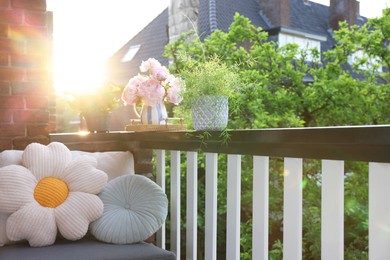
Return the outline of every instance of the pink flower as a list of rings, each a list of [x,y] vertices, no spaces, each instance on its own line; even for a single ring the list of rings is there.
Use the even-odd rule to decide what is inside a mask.
[[[167,68],[163,66],[159,67],[157,67],[152,70],[152,77],[156,78],[157,80],[162,81],[166,80],[169,75],[169,72]]]
[[[134,104],[138,102],[140,97],[139,96],[139,90],[140,88],[147,79],[147,78],[139,74],[138,75],[130,79],[128,83],[124,89],[121,99],[123,100],[126,105]]]
[[[140,68],[140,71],[143,72],[149,72],[147,73],[152,74],[151,72],[156,69],[161,67],[161,66],[160,62],[153,58],[150,58],[146,61],[142,61]]]
[[[180,92],[179,88],[176,87],[172,87],[167,90],[167,98],[168,102],[173,103],[173,104],[178,105],[183,99],[181,95],[180,96]]]
[[[184,81],[180,78],[178,78],[172,75],[169,75],[166,80],[166,83],[170,85],[168,86],[175,87],[176,87],[180,89],[184,88]]]
[[[172,75],[170,75],[167,79],[166,81],[169,86],[170,86],[167,91],[167,98],[168,102],[170,102],[176,105],[178,105],[183,99],[181,95],[182,90],[183,92],[184,86],[184,82],[183,80]]]
[[[139,89],[138,91],[139,95],[143,101],[144,102],[148,104],[155,104],[163,100],[165,94],[165,90],[163,86],[161,86],[161,82],[153,78],[146,80]]]
[[[142,62],[139,70],[147,75],[142,75],[140,74],[130,79],[123,91],[122,95],[122,99],[126,105],[135,104],[140,101],[146,104],[152,105],[164,101],[165,96],[167,97],[167,101],[177,105],[182,101],[181,92],[184,87],[184,81],[171,75],[166,67],[161,65],[155,58],[150,58],[147,60]]]

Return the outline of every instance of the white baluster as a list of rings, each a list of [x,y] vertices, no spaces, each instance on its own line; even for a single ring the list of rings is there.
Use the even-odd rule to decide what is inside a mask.
[[[254,156],[253,159],[253,212],[252,235],[252,259],[257,260],[268,259],[268,239],[269,234],[268,230],[269,214],[269,157],[261,156]]]
[[[191,260],[197,260],[197,203],[198,181],[198,173],[197,175],[198,167],[198,159],[197,161],[198,155],[196,152],[187,152],[187,195],[186,202],[187,200],[186,217],[186,259]]]
[[[390,197],[390,163],[369,163],[369,259],[378,260],[386,260],[390,259],[390,205],[389,201]]]
[[[284,158],[284,207],[283,230],[283,256],[284,260],[298,260],[302,259],[302,159],[292,158]]]
[[[322,162],[322,193],[321,222],[321,259],[326,260],[339,260],[344,259],[344,161],[324,160]]]
[[[166,186],[165,185],[165,150],[157,150],[155,151],[156,157],[156,182],[162,189],[165,193]],[[166,243],[166,231],[165,222],[164,222],[161,227],[158,231],[156,235],[156,242],[157,246],[162,248],[165,249]]]
[[[240,259],[240,227],[241,193],[241,155],[228,155],[227,182],[227,224],[226,259],[231,260],[236,260]]]
[[[180,258],[180,218],[181,220],[180,213],[180,151],[171,151],[171,209],[170,213],[171,219],[171,228],[170,232],[171,236],[170,238],[171,244],[171,249],[176,255],[179,260]]]
[[[215,260],[216,258],[217,245],[216,241],[217,237],[217,184],[218,162],[218,155],[215,153],[206,153],[206,177],[205,216],[205,259],[210,260]]]

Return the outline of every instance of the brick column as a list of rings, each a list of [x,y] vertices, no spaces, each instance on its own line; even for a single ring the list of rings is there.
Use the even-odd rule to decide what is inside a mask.
[[[338,30],[339,28],[339,22],[341,21],[345,21],[350,25],[351,25],[355,24],[359,15],[360,7],[359,2],[356,0],[330,0],[329,13],[329,26],[334,30]]]
[[[46,0],[0,0],[0,150],[11,149],[24,149],[30,142],[49,143],[49,132],[55,128],[55,122],[54,99],[54,92],[51,77],[52,37],[52,13],[46,11]]]
[[[272,24],[272,27],[287,26],[287,27],[291,25],[291,1],[289,0],[260,0],[259,3],[260,4],[260,8],[264,14],[269,20]]]

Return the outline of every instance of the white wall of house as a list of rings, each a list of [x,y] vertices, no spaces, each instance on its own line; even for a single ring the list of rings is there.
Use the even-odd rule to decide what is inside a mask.
[[[282,46],[289,43],[293,43],[298,44],[301,49],[310,49],[314,48],[318,50],[320,53],[321,47],[321,42],[320,40],[312,39],[305,37],[297,35],[286,33],[281,32],[279,35],[279,46]],[[307,61],[313,61],[313,57],[308,52]]]
[[[383,71],[381,66],[377,65],[380,63],[380,59],[378,58],[374,58],[370,57],[360,49],[353,54],[349,56],[348,62],[350,65],[354,65],[355,63],[359,63],[361,62],[363,63],[359,65],[358,68],[364,70],[370,70],[374,68],[374,67],[378,67],[379,68],[375,68],[378,72],[382,72]],[[362,59],[364,59],[363,62],[362,61]]]

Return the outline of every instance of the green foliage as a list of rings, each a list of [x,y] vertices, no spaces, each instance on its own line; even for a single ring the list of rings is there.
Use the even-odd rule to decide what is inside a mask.
[[[185,81],[186,86],[183,92],[181,93],[183,97],[183,104],[191,106],[192,101],[197,97],[206,95],[215,96],[222,96],[231,97],[238,91],[240,86],[238,74],[233,66],[229,66],[221,61],[218,57],[215,56],[206,61],[195,62],[178,73]]]
[[[383,124],[390,122],[389,94],[388,72],[381,73],[377,70],[378,65],[389,66],[389,51],[383,51],[384,37],[378,37],[386,32],[379,32],[378,28],[384,28],[382,20],[369,23],[371,25],[360,28],[353,26],[349,29],[344,23],[339,31],[335,33],[335,37],[338,42],[336,47],[321,56],[317,49],[299,49],[296,44],[288,44],[279,47],[277,43],[267,40],[267,33],[260,28],[255,28],[248,19],[237,14],[227,33],[217,30],[202,42],[197,38],[191,40],[192,34],[185,34],[175,42],[167,46],[166,55],[173,59],[174,63],[173,69],[180,71],[192,67],[198,62],[208,60],[216,56],[229,65],[237,67],[244,86],[239,96],[235,99],[239,105],[230,115],[229,128],[297,127],[304,126]],[[360,76],[366,76],[364,80],[355,77],[343,68],[348,67],[348,55],[352,55],[358,50],[362,50],[379,63],[375,66],[358,70]],[[354,69],[365,60],[355,59]],[[309,76],[313,77],[313,81],[304,81]],[[361,39],[366,35],[371,39],[366,41]],[[371,47],[373,43],[377,44],[375,48]]]
[[[228,128],[241,129],[284,127],[383,124],[390,124],[390,51],[389,47],[390,31],[390,8],[383,11],[383,17],[369,20],[363,27],[352,26],[342,23],[339,31],[335,31],[336,46],[325,53],[319,53],[317,49],[301,49],[295,44],[287,44],[279,47],[277,42],[269,41],[266,32],[252,25],[248,19],[236,14],[228,32],[216,31],[202,41],[193,33],[184,34],[175,42],[168,45],[165,54],[173,60],[172,69],[181,72],[211,59],[216,56],[228,66],[237,67],[241,82],[245,86],[235,98],[235,108],[231,113]],[[345,163],[345,259],[366,259],[368,250],[367,215],[368,194],[367,185],[368,174],[366,165]],[[320,259],[321,177],[320,161],[304,160],[303,200],[303,259]],[[270,259],[282,259],[283,247],[282,243],[283,167],[283,161],[277,158],[270,161],[269,209]],[[242,164],[242,228],[241,233],[242,259],[251,259],[251,193],[252,187],[251,158],[246,157]],[[218,177],[218,201],[219,205],[218,228],[218,240],[223,249],[224,230],[219,229],[225,224],[226,186],[226,161],[222,159]],[[204,171],[204,165],[199,165],[199,172]],[[200,186],[200,195],[205,187]]]
[[[390,63],[390,50],[388,45],[388,41],[390,37],[386,25],[390,23],[389,9],[385,9],[383,18],[369,20],[368,23],[360,27],[354,25],[349,27],[345,22],[341,23],[340,30],[335,32],[335,38],[337,43],[334,49],[330,50],[324,54],[325,65],[317,70],[313,71],[314,76],[317,78],[319,83],[324,85],[322,94],[324,99],[328,100],[328,109],[321,112],[318,116],[322,118],[322,125],[332,125],[335,120],[338,125],[383,124],[388,124],[390,121],[390,108],[388,105],[390,101],[390,80],[388,71]],[[349,66],[354,69],[354,74],[342,69]],[[352,59],[353,61],[351,65],[347,63]]]

